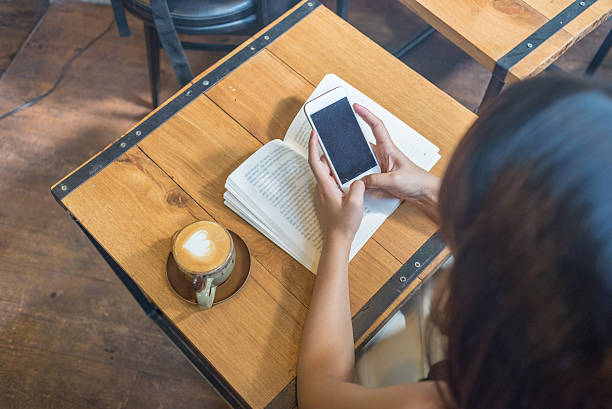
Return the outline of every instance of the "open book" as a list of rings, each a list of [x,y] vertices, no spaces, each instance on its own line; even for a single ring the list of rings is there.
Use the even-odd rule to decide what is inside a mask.
[[[316,272],[322,244],[322,232],[315,211],[313,196],[315,180],[308,163],[308,144],[311,128],[304,112],[300,109],[287,131],[283,140],[276,139],[265,144],[229,175],[225,185],[224,201],[227,206],[312,272]],[[339,86],[343,86],[352,104],[356,102],[366,107],[384,122],[392,139],[401,151],[420,167],[428,171],[440,160],[439,149],[429,141],[365,95],[335,75],[327,74],[309,97],[311,99]],[[365,198],[364,217],[351,247],[350,255],[351,259],[400,204],[398,199],[386,197],[379,192],[368,191]],[[375,143],[374,137],[368,125],[362,122],[368,141]]]

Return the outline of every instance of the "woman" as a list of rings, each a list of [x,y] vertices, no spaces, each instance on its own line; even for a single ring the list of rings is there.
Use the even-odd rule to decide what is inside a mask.
[[[311,135],[308,158],[318,183],[314,198],[326,236],[303,336],[298,367],[298,401],[301,409],[420,408],[612,408],[612,89],[568,78],[540,78],[518,84],[501,95],[477,120],[455,151],[441,185],[437,178],[419,169],[392,144],[382,123],[363,107],[356,105],[355,110],[372,128],[377,140],[375,152],[384,172],[355,183],[344,198],[329,173],[326,162],[318,156],[316,134]],[[439,309],[437,325],[448,338],[446,380],[438,382],[426,381],[371,390],[353,383],[354,355],[347,278],[349,246],[361,221],[365,188],[382,189],[402,199],[418,201],[439,215],[442,230],[455,260],[449,278],[446,302]]]

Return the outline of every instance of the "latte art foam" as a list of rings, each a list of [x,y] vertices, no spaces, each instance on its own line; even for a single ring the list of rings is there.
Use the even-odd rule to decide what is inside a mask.
[[[204,257],[210,252],[212,244],[210,240],[207,240],[208,235],[206,230],[200,230],[195,233],[184,242],[183,248],[190,252],[193,256],[198,257]]]
[[[222,227],[215,222],[205,221],[199,221],[187,226],[176,235],[173,245],[173,253],[175,260],[181,269],[194,273],[204,273],[212,271],[219,267],[227,260],[231,250],[231,239],[229,233]]]

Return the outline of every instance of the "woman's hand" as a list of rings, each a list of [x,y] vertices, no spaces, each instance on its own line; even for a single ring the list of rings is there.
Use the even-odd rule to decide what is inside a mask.
[[[365,184],[360,180],[352,183],[349,193],[346,195],[341,191],[332,175],[326,159],[319,156],[318,145],[318,135],[313,129],[309,142],[309,163],[317,182],[314,198],[318,217],[327,239],[333,236],[344,240],[350,246],[360,224],[363,216]]]
[[[355,103],[354,107],[355,111],[371,128],[376,140],[376,145],[372,145],[373,150],[382,169],[382,173],[368,175],[364,179],[367,188],[381,189],[401,199],[426,199],[436,203],[440,184],[439,178],[427,172],[416,165],[399,150],[390,138],[385,126],[381,120],[364,107]]]

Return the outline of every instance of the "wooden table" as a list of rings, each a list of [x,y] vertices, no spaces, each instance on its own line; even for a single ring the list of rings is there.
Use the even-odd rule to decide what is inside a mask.
[[[400,0],[409,8],[447,38],[494,74],[488,92],[497,93],[506,81],[513,82],[535,76],[549,66],[574,44],[604,22],[612,13],[612,0],[489,0],[485,1],[465,0]]]
[[[229,174],[265,142],[282,136],[301,105],[326,73],[335,73],[371,97],[441,148],[442,159],[432,171],[441,176],[457,142],[476,116],[400,62],[315,0],[301,3],[203,73],[121,137],[51,188],[54,196],[81,227],[146,311],[232,406],[248,408],[290,408],[296,405],[295,381],[298,346],[315,276],[223,205],[224,182]],[[349,264],[350,290],[356,346],[362,345],[396,308],[445,257],[444,243],[436,233],[437,227],[414,206],[404,202]],[[241,235],[253,253],[251,276],[241,292],[228,301],[206,311],[187,303],[173,293],[164,274],[172,234],[182,226],[197,219],[214,219]]]

